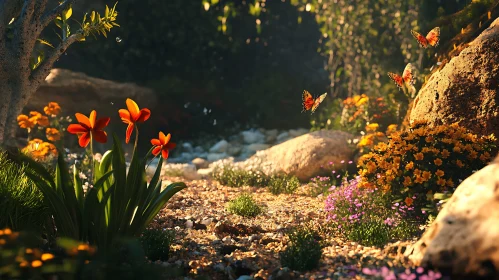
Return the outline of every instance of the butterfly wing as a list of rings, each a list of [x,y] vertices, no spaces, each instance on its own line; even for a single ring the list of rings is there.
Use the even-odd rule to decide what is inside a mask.
[[[315,111],[318,107],[320,103],[324,100],[327,95],[327,93],[325,93],[323,94],[317,98],[315,100],[311,110],[313,114],[314,111],[315,113]]]
[[[404,83],[403,79],[400,75],[390,72],[388,72],[388,76],[393,80],[399,89],[401,89],[402,88]]]
[[[434,47],[438,46],[440,38],[440,29],[439,27],[435,27],[427,34],[426,39],[428,43],[429,44]]]
[[[427,48],[428,44],[428,42],[426,38],[424,36],[417,32],[413,30],[411,30],[411,33],[413,36],[418,42],[421,47],[426,48]]]
[[[302,95],[302,104],[303,108],[302,112],[306,111],[311,109],[314,104],[314,100],[312,94],[311,94],[306,90],[305,89]]]
[[[415,83],[414,82],[413,68],[411,63],[408,63],[405,68],[402,75],[403,82],[408,83],[411,85]]]

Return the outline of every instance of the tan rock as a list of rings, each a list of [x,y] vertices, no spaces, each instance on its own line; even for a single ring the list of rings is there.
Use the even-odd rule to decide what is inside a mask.
[[[260,166],[268,168],[267,172],[284,172],[288,174],[297,176],[300,180],[305,181],[312,177],[327,171],[324,167],[328,166],[329,161],[338,164],[342,159],[346,162],[353,157],[353,149],[350,148],[347,141],[354,137],[348,133],[339,131],[322,130],[313,132],[300,136],[259,152],[247,160],[249,162],[258,162]],[[341,164],[335,166],[341,169]]]
[[[496,19],[488,28],[457,56],[453,58],[441,69],[433,74],[429,80],[420,91],[414,102],[415,106],[412,110],[410,117],[411,122],[415,120],[426,120],[433,124],[447,124],[458,122],[463,126],[480,135],[487,135],[491,133],[499,134],[499,19]]]
[[[69,115],[73,116],[75,112],[81,112],[88,115],[92,109],[97,110],[98,114],[113,116],[117,115],[117,110],[121,108],[126,108],[125,102],[126,98],[131,98],[139,103],[139,107],[147,107],[152,109],[157,101],[156,96],[153,90],[136,85],[132,83],[121,83],[87,76],[86,74],[63,69],[52,69],[45,81],[31,98],[26,108],[39,111],[51,101],[57,102],[62,108],[64,115]]]
[[[433,223],[426,231],[418,242],[408,248],[404,254],[417,265],[430,266],[443,270],[451,271],[457,277],[466,277],[458,279],[479,279],[476,277],[488,277],[483,279],[499,279],[499,162],[496,161],[475,173],[460,184],[450,199],[443,208]]]

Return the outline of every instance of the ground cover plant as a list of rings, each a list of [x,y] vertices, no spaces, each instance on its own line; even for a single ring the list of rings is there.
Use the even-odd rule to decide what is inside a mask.
[[[255,217],[262,213],[263,209],[255,200],[252,195],[247,193],[243,193],[234,199],[229,202],[227,206],[227,210],[231,213],[245,217]]]

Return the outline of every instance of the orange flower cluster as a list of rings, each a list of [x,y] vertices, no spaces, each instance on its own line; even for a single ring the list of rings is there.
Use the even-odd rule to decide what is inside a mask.
[[[46,142],[40,139],[36,138],[34,139],[29,141],[27,146],[21,150],[23,151],[21,152],[28,154],[37,160],[46,160],[48,156],[49,157],[52,156],[56,157],[57,155],[57,149],[52,143]]]
[[[53,263],[56,258],[57,257],[50,253],[43,253],[39,248],[23,248],[22,250],[18,250],[16,244],[18,244],[20,234],[19,232],[15,232],[8,228],[0,230],[0,250],[10,251],[15,254],[15,262],[16,266],[12,268],[29,269],[38,269],[44,265]],[[88,263],[88,257],[94,254],[96,249],[86,244],[81,244],[76,247],[67,249],[66,251],[69,256],[74,256],[79,255],[86,259],[86,263]],[[14,251],[13,248],[17,248]]]
[[[378,143],[370,153],[362,156],[359,161],[360,173],[362,180],[360,187],[377,187],[385,192],[390,192],[401,199],[410,198],[405,201],[407,205],[413,204],[412,195],[426,198],[428,192],[435,193],[445,191],[453,191],[459,181],[471,175],[473,170],[478,170],[484,167],[491,160],[491,156],[496,150],[495,139],[494,135],[480,137],[467,131],[456,123],[451,125],[429,126],[424,122],[416,122],[407,132],[395,132],[390,135],[387,143]]]
[[[108,117],[97,119],[97,113],[94,109],[88,117],[79,113],[75,114],[78,124],[70,124],[67,129],[69,133],[76,134],[79,140],[79,145],[84,148],[94,139],[100,143],[107,143],[107,134],[103,129],[109,124],[110,118]],[[127,126],[125,137],[125,142],[128,144],[133,131],[136,131],[136,137],[138,137],[138,129],[137,124],[142,123],[149,119],[150,115],[150,110],[146,108],[142,109],[139,108],[136,102],[131,99],[126,100],[127,109],[120,109],[118,112],[121,119]],[[176,145],[170,142],[171,134],[166,135],[162,132],[159,132],[159,138],[150,140],[153,147],[152,152],[154,156],[161,154],[164,159],[167,159],[169,155],[169,150],[173,149]]]

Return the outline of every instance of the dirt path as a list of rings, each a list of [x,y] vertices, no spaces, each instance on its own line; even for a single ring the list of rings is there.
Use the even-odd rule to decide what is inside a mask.
[[[213,180],[186,181],[189,187],[175,195],[160,213],[154,224],[155,227],[176,229],[177,237],[168,263],[184,266],[189,273],[196,275],[207,275],[211,279],[237,279],[241,276],[248,275],[258,279],[268,279],[274,273],[273,279],[356,279],[358,273],[362,268],[370,265],[391,266],[399,264],[397,256],[405,243],[392,244],[384,248],[365,247],[352,242],[347,242],[326,233],[324,205],[324,198],[314,198],[298,194],[274,196],[264,188],[254,188],[250,187],[236,188],[223,186]],[[288,241],[285,235],[286,230],[306,222],[323,233],[324,240],[328,246],[323,249],[323,256],[319,268],[310,272],[296,273],[289,271],[281,271],[282,278],[275,278],[280,268],[279,252],[284,250]],[[264,212],[255,218],[245,218],[229,213],[225,209],[227,202],[244,192],[251,192],[258,203],[266,208]],[[172,181],[178,181],[178,178],[166,178]],[[285,278],[286,274],[293,278]]]

